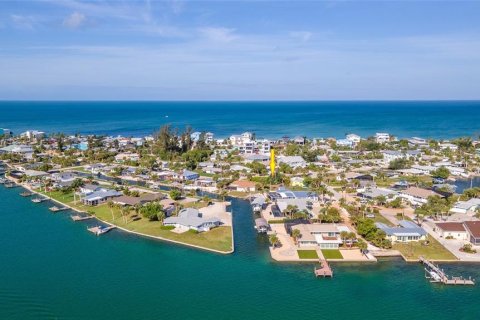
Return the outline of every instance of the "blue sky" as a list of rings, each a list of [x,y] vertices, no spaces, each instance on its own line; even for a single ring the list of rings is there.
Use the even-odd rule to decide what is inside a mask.
[[[480,1],[200,1],[111,1],[46,0],[42,1],[0,1],[0,99],[121,100],[278,100],[425,99],[480,99]]]

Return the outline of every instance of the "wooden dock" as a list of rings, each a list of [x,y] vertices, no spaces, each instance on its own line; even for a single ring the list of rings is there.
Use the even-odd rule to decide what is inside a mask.
[[[54,213],[66,210],[68,210],[68,208],[66,207],[60,207],[55,206],[51,207],[48,209]]]
[[[430,282],[435,283],[441,283],[445,285],[475,285],[475,280],[470,277],[468,279],[463,277],[453,276],[449,276],[445,273],[443,269],[421,256],[419,259],[421,263],[425,265],[425,276]]]
[[[77,215],[73,215],[72,214],[71,219],[76,222],[79,221],[87,220],[92,219],[95,217],[93,216],[83,216]]]
[[[23,197],[29,197],[33,195],[33,193],[26,191],[19,194]]]
[[[108,232],[117,227],[113,226],[105,227],[100,226],[96,226],[94,227],[88,228],[88,232],[89,231],[93,233],[98,236]]]
[[[45,198],[37,197],[30,200],[34,203],[40,203],[48,200],[48,198]]]
[[[320,266],[319,268],[315,268],[314,271],[316,277],[333,277],[333,272],[328,263],[326,260],[320,260]]]

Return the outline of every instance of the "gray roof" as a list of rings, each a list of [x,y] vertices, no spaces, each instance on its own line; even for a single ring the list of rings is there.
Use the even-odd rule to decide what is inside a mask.
[[[193,227],[198,228],[205,224],[219,224],[221,219],[215,218],[203,218],[201,213],[197,209],[191,208],[185,208],[180,211],[177,217],[171,217],[164,219],[164,224],[168,225],[169,224],[178,224],[189,227]]]
[[[377,227],[385,232],[387,236],[422,236],[427,235],[427,233],[423,228],[419,227],[411,221],[407,221],[403,220],[404,221],[399,221],[400,227],[390,227],[382,223],[374,223]]]

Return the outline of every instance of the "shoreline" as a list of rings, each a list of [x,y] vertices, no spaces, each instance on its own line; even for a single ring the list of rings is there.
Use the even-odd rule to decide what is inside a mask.
[[[200,246],[186,243],[161,237],[157,236],[154,236],[130,230],[124,228],[103,220],[99,218],[95,215],[92,215],[96,220],[102,223],[106,224],[110,226],[114,226],[115,228],[125,232],[146,238],[164,241],[193,248],[211,252],[225,255],[232,254],[235,250],[234,242],[233,221],[233,216],[231,212],[232,218],[231,234],[232,238],[232,249],[228,251],[222,251],[205,247]],[[52,198],[33,189],[28,186],[18,182],[15,178],[5,176],[8,180],[25,189],[40,196],[45,197],[52,201],[79,213],[88,214],[87,212],[80,210],[69,205]]]

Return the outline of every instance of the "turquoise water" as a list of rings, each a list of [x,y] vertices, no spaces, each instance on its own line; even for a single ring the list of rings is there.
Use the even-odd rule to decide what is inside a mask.
[[[368,136],[380,131],[386,131],[401,137],[421,136],[427,138],[449,138],[461,136],[478,136],[480,119],[480,101],[455,101],[433,102],[424,101],[398,102],[225,102],[12,102],[0,101],[0,127],[10,128],[17,134],[29,129],[35,129],[50,132],[59,132],[93,134],[132,135],[136,136],[150,134],[162,125],[168,123],[181,128],[189,124],[197,130],[213,131],[219,138],[249,130],[257,133],[259,137],[273,138],[284,136],[305,135],[309,137],[343,137],[347,133],[354,132],[363,136]]]
[[[417,264],[407,264],[399,260],[389,260],[374,264],[364,265],[358,264],[334,265],[335,277],[331,279],[314,279],[313,265],[279,264],[269,260],[266,238],[257,236],[253,228],[253,218],[248,202],[233,199],[233,213],[235,228],[236,251],[233,255],[223,256],[138,237],[115,231],[101,237],[96,237],[86,231],[86,223],[72,223],[68,213],[52,214],[48,211],[48,203],[34,204],[18,195],[21,189],[6,189],[0,185],[0,232],[1,238],[0,261],[0,319],[284,319],[478,319],[480,312],[480,287],[443,287],[429,284],[423,277],[423,268]],[[470,275],[480,279],[479,265],[446,265],[453,273]]]

